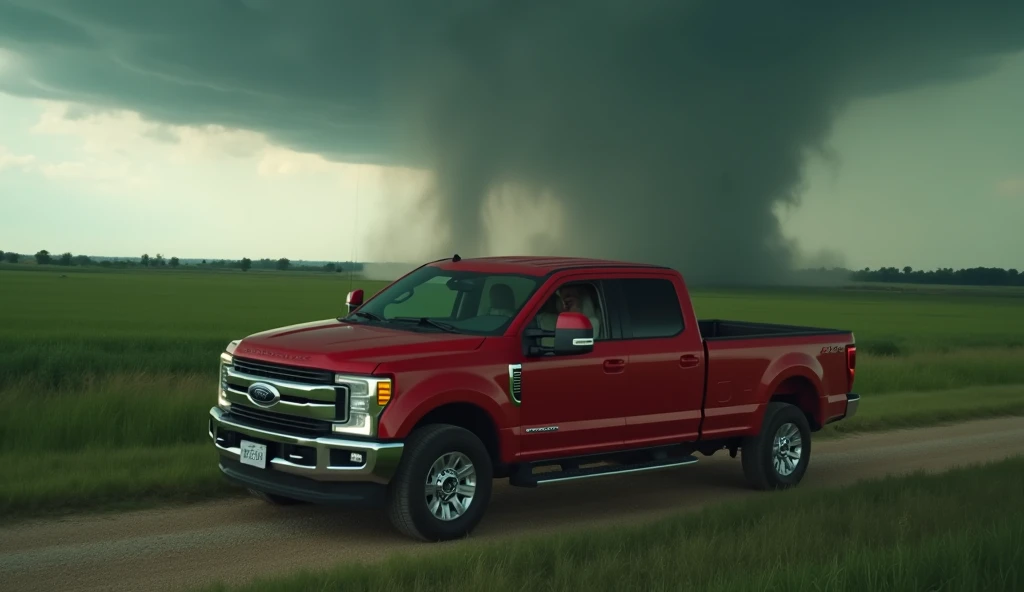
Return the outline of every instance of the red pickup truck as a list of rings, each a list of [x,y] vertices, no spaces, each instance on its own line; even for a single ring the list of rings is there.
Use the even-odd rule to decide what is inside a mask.
[[[856,413],[860,397],[852,392],[857,351],[851,331],[696,318],[683,277],[672,269],[645,264],[553,257],[461,259],[457,256],[417,267],[364,302],[362,290],[350,292],[348,315],[258,333],[231,343],[221,356],[218,404],[210,410],[209,435],[219,453],[219,469],[229,479],[270,503],[364,504],[386,508],[396,529],[411,537],[437,542],[467,535],[484,516],[496,477],[514,486],[533,487],[570,480],[683,466],[721,450],[741,455],[742,471],[754,489],[780,489],[798,484],[808,468],[812,432]]]

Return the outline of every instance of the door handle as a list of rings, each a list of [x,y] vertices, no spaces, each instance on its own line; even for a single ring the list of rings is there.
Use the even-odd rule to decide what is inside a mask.
[[[688,354],[681,356],[679,362],[681,367],[686,368],[694,367],[698,365],[700,361],[699,357],[695,355]]]
[[[621,372],[624,368],[626,363],[625,360],[619,359],[608,359],[603,362],[603,365],[605,372],[612,373]]]

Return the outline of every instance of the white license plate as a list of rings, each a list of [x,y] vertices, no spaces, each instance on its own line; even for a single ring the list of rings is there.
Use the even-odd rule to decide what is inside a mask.
[[[241,463],[261,468],[266,468],[266,458],[267,446],[265,445],[243,440],[240,442],[240,459]]]

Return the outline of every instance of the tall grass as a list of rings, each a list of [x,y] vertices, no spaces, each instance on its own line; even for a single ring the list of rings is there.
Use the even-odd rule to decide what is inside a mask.
[[[948,390],[892,393],[876,397],[868,393],[863,395],[858,413],[853,418],[827,425],[817,438],[843,434],[937,425],[946,423],[1003,416],[1024,416],[1024,384],[981,387],[971,387]]]
[[[224,350],[229,340],[212,339],[114,337],[71,337],[55,339],[17,339],[0,337],[0,351],[5,352],[0,358],[0,400],[6,391],[29,389],[72,393],[88,391],[107,378],[117,381],[122,377],[146,374],[166,375],[170,374],[191,375],[205,374],[216,377],[219,353]]]
[[[397,555],[372,565],[349,565],[264,579],[245,586],[215,585],[204,590],[261,592],[266,590],[379,591],[487,590],[493,592],[529,590],[567,591],[676,590],[735,591],[749,590],[790,592],[826,590],[860,592],[923,590],[1012,591],[1024,590],[1024,457],[992,464],[965,468],[938,475],[918,475],[865,482],[843,490],[797,490],[719,506],[702,512],[648,523],[486,544],[468,541],[451,544],[449,548],[416,556]]]
[[[1006,384],[1024,384],[1024,348],[983,348],[944,352],[919,352],[904,356],[858,355],[855,389],[869,396],[898,392],[925,391],[952,389],[970,386],[984,386]]]
[[[108,509],[141,507],[161,502],[199,500],[242,494],[243,490],[230,486],[219,472],[216,451],[209,445],[192,444],[175,446],[104,449],[94,448],[74,452],[34,451],[0,454],[0,462],[4,468],[4,479],[0,479],[0,522],[31,516],[85,510],[100,507]]]
[[[2,393],[6,413],[0,414],[0,445],[3,451],[73,451],[92,448],[127,448],[198,443],[207,439],[208,411],[216,402],[217,381],[215,372],[209,375],[139,374],[85,380],[82,391],[75,393],[36,391],[30,388],[11,388]]]

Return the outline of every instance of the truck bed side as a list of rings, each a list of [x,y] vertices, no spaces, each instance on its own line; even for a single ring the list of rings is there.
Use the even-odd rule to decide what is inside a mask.
[[[849,331],[843,330],[783,324],[759,323],[755,322],[712,319],[702,319],[697,322],[702,336],[706,341],[719,341],[723,340],[807,336],[825,337],[832,336],[846,338],[850,335]]]
[[[854,343],[853,334],[847,331],[778,325],[713,321],[702,321],[702,334],[706,323],[718,323],[709,327],[712,336],[704,339],[706,366],[705,416],[701,430],[703,439],[757,434],[766,405],[774,398],[795,404],[807,414],[814,430],[845,413],[846,396],[852,386],[847,360],[846,346]]]

